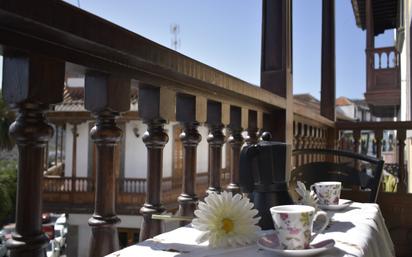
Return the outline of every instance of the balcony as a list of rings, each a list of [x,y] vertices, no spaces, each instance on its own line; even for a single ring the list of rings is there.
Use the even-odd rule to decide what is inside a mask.
[[[79,214],[90,214],[94,207],[95,189],[95,179],[88,177],[52,177],[48,176],[43,179],[44,183],[43,192],[43,212],[60,212],[64,209],[66,213]],[[139,211],[145,201],[147,186],[147,179],[125,178],[116,180],[116,212],[121,215],[139,215]],[[173,184],[171,177],[162,179],[162,192],[161,196],[163,204],[168,211],[176,211],[178,204],[176,200],[181,192],[181,184]],[[199,173],[196,178],[196,193],[200,198],[204,197],[208,184],[208,177],[207,173]],[[227,185],[229,181],[229,174],[223,170],[221,174],[221,185]]]
[[[75,212],[95,212],[89,216],[91,256],[103,256],[118,249],[117,233],[118,213],[140,215],[142,219],[140,239],[147,239],[162,232],[162,222],[151,218],[153,214],[163,213],[166,209],[177,210],[179,215],[192,215],[198,199],[204,195],[205,189],[217,192],[224,189],[239,193],[239,159],[242,145],[257,143],[261,131],[270,131],[275,139],[293,145],[294,149],[315,148],[349,148],[356,152],[363,150],[362,136],[365,130],[374,134],[376,157],[383,157],[383,134],[385,130],[395,130],[395,158],[399,167],[395,192],[381,192],[378,199],[399,256],[411,256],[412,204],[405,165],[409,165],[409,156],[405,155],[406,130],[412,127],[410,122],[357,123],[347,122],[343,123],[335,122],[334,105],[334,84],[325,82],[334,81],[334,47],[333,30],[330,22],[324,22],[325,34],[322,55],[326,61],[321,73],[325,79],[322,90],[328,101],[322,98],[320,110],[330,110],[324,117],[310,108],[310,104],[296,104],[292,96],[291,23],[291,1],[264,1],[264,22],[262,56],[262,89],[160,45],[62,1],[48,0],[42,1],[0,0],[0,45],[4,57],[3,88],[6,102],[17,110],[16,124],[10,128],[11,133],[17,140],[19,155],[16,231],[10,244],[12,256],[42,257],[48,241],[41,232],[42,202],[46,210],[52,211],[62,208]],[[73,119],[93,119],[96,124],[89,132],[96,151],[95,178],[73,177],[43,178],[46,145],[53,131],[47,118],[48,110],[63,101],[64,86],[66,78],[85,78],[85,107],[87,115]],[[140,143],[147,155],[146,179],[118,179],[120,146],[123,131],[115,121],[129,119],[131,84],[139,88],[138,111],[130,115],[144,122],[146,130]],[[171,123],[179,124],[183,131],[178,138],[182,143],[183,177],[181,187],[173,187],[173,181],[163,178],[163,149],[172,143],[164,127]],[[197,147],[206,140],[208,168],[208,174],[196,175]],[[387,83],[383,72],[376,71],[377,87],[371,86],[370,96],[392,83],[397,77],[389,72]],[[360,201],[365,195],[360,188],[354,188],[343,196]],[[228,158],[230,178],[222,181],[222,158]],[[288,156],[284,162],[288,165],[316,160],[316,156],[297,160]],[[206,124],[209,130],[207,138],[199,138],[198,124]],[[332,19],[332,7],[325,4],[325,20]],[[284,181],[289,171],[286,167],[277,174]],[[230,150],[227,157],[222,157],[222,149],[225,144]],[[384,68],[399,70],[399,61],[395,67]],[[390,104],[396,104],[395,100],[389,99]],[[387,55],[391,51],[381,50]],[[375,99],[370,103],[381,103]],[[136,154],[132,158],[142,158]]]
[[[367,89],[365,93],[365,99],[371,109],[372,115],[379,117],[396,117],[398,114],[400,103],[401,88],[400,87],[400,61],[399,54],[395,48],[396,47],[385,47],[383,48],[373,48],[371,51],[367,52],[367,57],[370,62],[368,69],[369,70],[367,79],[368,83]]]

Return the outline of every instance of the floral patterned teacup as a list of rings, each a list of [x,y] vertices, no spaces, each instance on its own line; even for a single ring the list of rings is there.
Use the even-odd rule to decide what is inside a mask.
[[[281,246],[285,249],[290,250],[307,249],[312,239],[326,228],[329,223],[329,219],[326,213],[322,211],[316,212],[315,208],[307,205],[283,205],[269,208],[274,222],[276,232]],[[313,222],[319,216],[324,216],[323,222],[324,223],[319,230],[312,236]]]
[[[319,182],[312,185],[311,184],[310,190],[314,190],[318,197],[319,201],[319,205],[338,205],[339,203],[341,188],[342,187],[341,182],[332,181],[328,181],[326,182]]]

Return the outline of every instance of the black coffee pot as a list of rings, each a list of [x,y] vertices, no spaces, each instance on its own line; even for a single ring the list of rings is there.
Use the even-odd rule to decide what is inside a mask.
[[[262,141],[256,144],[244,147],[241,152],[240,159],[240,185],[242,193],[248,193],[250,199],[258,211],[261,218],[258,225],[263,229],[274,229],[273,221],[270,212],[269,208],[278,205],[293,204],[292,200],[289,194],[286,179],[286,155],[290,146],[284,143],[271,141],[271,137],[270,133],[266,132],[262,136]]]

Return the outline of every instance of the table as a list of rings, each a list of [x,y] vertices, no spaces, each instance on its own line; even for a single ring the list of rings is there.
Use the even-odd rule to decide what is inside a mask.
[[[321,234],[314,239],[314,242],[332,238],[336,242],[334,248],[331,249],[318,256],[327,257],[327,256],[348,257],[395,257],[394,247],[378,205],[369,203],[353,203],[343,211],[328,211],[328,215],[331,220],[330,226]],[[106,257],[130,257],[141,256],[150,257],[154,256],[159,257],[170,257],[174,256],[185,257],[233,257],[250,256],[257,257],[276,256],[275,253],[260,249],[256,244],[238,248],[218,249],[212,249],[207,247],[207,242],[199,245],[195,243],[195,239],[200,232],[188,225],[157,236],[153,238],[108,255]],[[263,234],[269,231],[262,231]]]

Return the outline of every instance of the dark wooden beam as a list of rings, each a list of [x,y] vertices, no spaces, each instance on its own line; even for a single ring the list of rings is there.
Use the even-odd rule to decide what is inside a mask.
[[[335,103],[336,93],[335,80],[336,68],[335,61],[335,0],[323,0],[322,7],[322,40],[321,63],[321,104],[320,109],[321,115],[335,122],[336,113],[335,115]]]
[[[292,144],[293,136],[293,100],[292,77],[292,0],[263,0],[262,28],[262,43],[261,66],[261,87],[279,96],[285,98],[286,104],[284,109],[273,110],[275,116],[270,119],[283,129],[278,129],[271,132],[274,139]]]
[[[367,90],[372,88],[373,87],[373,83],[374,81],[372,77],[373,76],[374,60],[374,55],[372,51],[374,47],[374,28],[373,7],[373,1],[371,0],[365,0],[366,16],[365,14],[366,24],[366,78]]]
[[[193,90],[200,92],[205,92],[210,96],[217,94],[228,97],[240,102],[244,100],[249,101],[259,106],[263,104],[284,107],[284,101],[280,97],[266,93],[258,87],[229,75],[158,44],[130,31],[63,1],[47,0],[32,2],[25,0],[2,0],[0,6],[0,54],[4,47],[11,46],[30,51],[34,51],[81,66],[82,76],[89,68],[108,73],[120,73],[143,82],[156,85],[165,85]],[[68,67],[67,71],[69,76],[75,76],[78,71]]]

